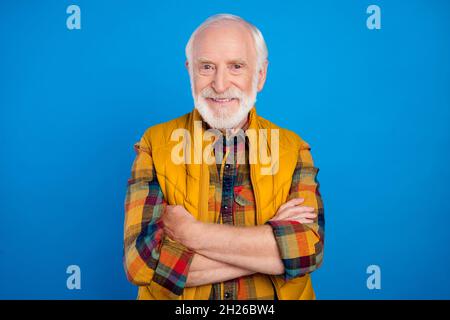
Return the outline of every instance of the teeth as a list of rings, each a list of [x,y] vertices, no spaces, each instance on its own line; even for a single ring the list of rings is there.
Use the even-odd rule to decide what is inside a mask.
[[[228,102],[232,100],[233,99],[220,99],[214,98],[216,99],[212,99],[218,102]]]

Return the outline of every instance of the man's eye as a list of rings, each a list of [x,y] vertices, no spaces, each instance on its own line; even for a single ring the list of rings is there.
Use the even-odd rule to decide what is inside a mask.
[[[203,64],[202,69],[207,70],[211,70],[213,67],[210,65],[204,65]]]
[[[241,69],[242,67],[242,65],[238,64],[234,64],[233,67],[235,69]]]

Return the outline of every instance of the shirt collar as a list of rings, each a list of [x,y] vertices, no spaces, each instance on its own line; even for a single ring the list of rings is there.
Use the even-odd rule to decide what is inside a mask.
[[[232,146],[234,144],[231,140],[237,137],[237,143],[238,147],[240,144],[244,139],[238,137],[242,135],[245,139],[245,143],[247,146],[248,142],[248,138],[246,134],[245,134],[247,129],[249,128],[249,123],[250,117],[248,114],[247,117],[245,124],[235,133],[231,133],[229,129],[228,131],[227,129],[225,133],[217,129],[211,128],[207,122],[203,120],[203,126],[204,130],[210,130],[208,129],[214,130],[217,134],[216,136],[222,135],[223,139],[224,140],[218,139],[216,139],[212,145],[213,148],[215,148],[217,143],[221,141],[224,143],[224,149],[226,144],[228,141],[228,145]]]

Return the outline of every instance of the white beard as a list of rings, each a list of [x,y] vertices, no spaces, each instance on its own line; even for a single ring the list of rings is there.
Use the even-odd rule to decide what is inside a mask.
[[[193,90],[195,108],[198,110],[204,121],[208,123],[210,127],[217,129],[232,129],[237,127],[246,117],[256,102],[257,90],[257,76],[255,75],[252,81],[252,90],[250,95],[247,95],[243,92],[235,87],[230,88],[224,94],[217,94],[209,87],[206,88],[196,97]],[[239,106],[237,111],[235,112],[230,111],[229,108],[220,106],[218,109],[213,111],[207,102],[206,97],[225,98],[235,98],[239,99]]]

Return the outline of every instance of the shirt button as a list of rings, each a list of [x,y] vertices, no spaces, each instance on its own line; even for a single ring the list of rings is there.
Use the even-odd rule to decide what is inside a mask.
[[[228,208],[228,206],[225,205],[224,208],[226,211]]]
[[[230,293],[229,292],[225,292],[224,297],[226,298],[224,299],[229,299],[230,297]]]
[[[230,167],[229,163],[228,165],[227,163],[225,166],[226,169],[229,169]]]

